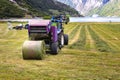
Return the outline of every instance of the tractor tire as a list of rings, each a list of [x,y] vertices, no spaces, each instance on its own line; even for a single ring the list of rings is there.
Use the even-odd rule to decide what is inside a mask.
[[[67,34],[64,34],[64,45],[68,45],[68,43],[69,39]]]
[[[44,59],[45,55],[45,45],[44,41],[25,41],[22,48],[23,59],[33,59],[40,60]]]
[[[59,50],[58,43],[57,42],[51,43],[50,47],[51,53],[51,54],[55,55],[58,54]]]
[[[64,48],[64,37],[63,33],[60,33],[58,36],[58,40],[60,50],[63,46]]]
[[[68,24],[68,22],[65,22],[65,24]]]

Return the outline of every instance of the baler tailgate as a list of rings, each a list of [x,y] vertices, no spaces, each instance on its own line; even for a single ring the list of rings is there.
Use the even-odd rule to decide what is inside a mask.
[[[37,26],[31,26],[30,28],[30,32],[36,32],[34,33],[38,32],[43,33],[47,33],[46,26],[39,26],[41,27]]]

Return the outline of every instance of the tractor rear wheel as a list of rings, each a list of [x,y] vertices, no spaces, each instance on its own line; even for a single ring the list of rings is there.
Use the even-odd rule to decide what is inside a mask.
[[[63,33],[60,33],[58,37],[59,48],[62,49],[60,48],[64,47],[64,37]]]
[[[67,34],[64,34],[64,45],[68,45],[68,43],[69,39]]]
[[[54,42],[53,44],[52,42],[50,46],[51,54],[55,55],[58,54],[59,51],[58,42]]]

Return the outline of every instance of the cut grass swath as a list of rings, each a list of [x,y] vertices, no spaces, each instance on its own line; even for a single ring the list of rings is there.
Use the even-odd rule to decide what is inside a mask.
[[[77,34],[73,37],[74,38],[70,40],[69,43],[71,45],[76,42],[78,41],[80,33],[82,27],[79,27],[79,28],[76,33]]]
[[[65,33],[68,34],[69,37],[72,32],[79,24],[78,24],[73,26],[69,29],[67,29],[69,30]]]
[[[76,27],[70,34],[70,35],[69,39],[73,39],[73,38],[75,35],[77,31],[78,30],[79,30],[80,25],[76,26]]]
[[[113,52],[113,51],[108,44],[99,37],[89,26],[88,28],[89,30],[91,35],[92,35],[93,40],[94,38],[95,44],[95,45],[98,51],[103,52]]]
[[[96,51],[95,48],[95,43],[90,34],[90,30],[89,32],[88,27],[90,25],[86,25],[85,30],[86,28],[86,45],[85,46],[86,50],[89,50]]]
[[[115,36],[120,39],[120,34],[119,36],[120,32],[120,24],[97,24],[97,26],[100,26],[100,29],[108,32],[110,36],[111,35]],[[94,26],[94,25],[93,24],[93,26]]]
[[[114,26],[107,25],[105,26],[101,24],[99,28],[98,29],[95,24],[95,28],[100,31],[101,35],[105,36],[103,37],[113,44],[117,46],[118,46],[119,49],[120,47],[119,48],[120,45],[120,41],[119,43],[120,39],[120,34],[119,36],[120,32],[120,26],[117,24],[112,25]],[[103,35],[103,34],[104,34],[105,35]]]
[[[77,42],[69,46],[70,49],[79,49],[84,50],[85,48],[86,41],[86,37],[85,26],[82,26],[80,33],[80,36]]]
[[[70,23],[68,24],[70,25],[65,25],[64,28],[65,33],[68,33],[71,29],[75,28],[73,27],[77,25]]]

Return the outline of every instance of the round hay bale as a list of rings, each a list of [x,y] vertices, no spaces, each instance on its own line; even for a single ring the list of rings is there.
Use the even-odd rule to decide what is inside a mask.
[[[43,41],[25,41],[22,48],[23,59],[35,59],[42,60],[44,58],[45,54],[45,42]]]

